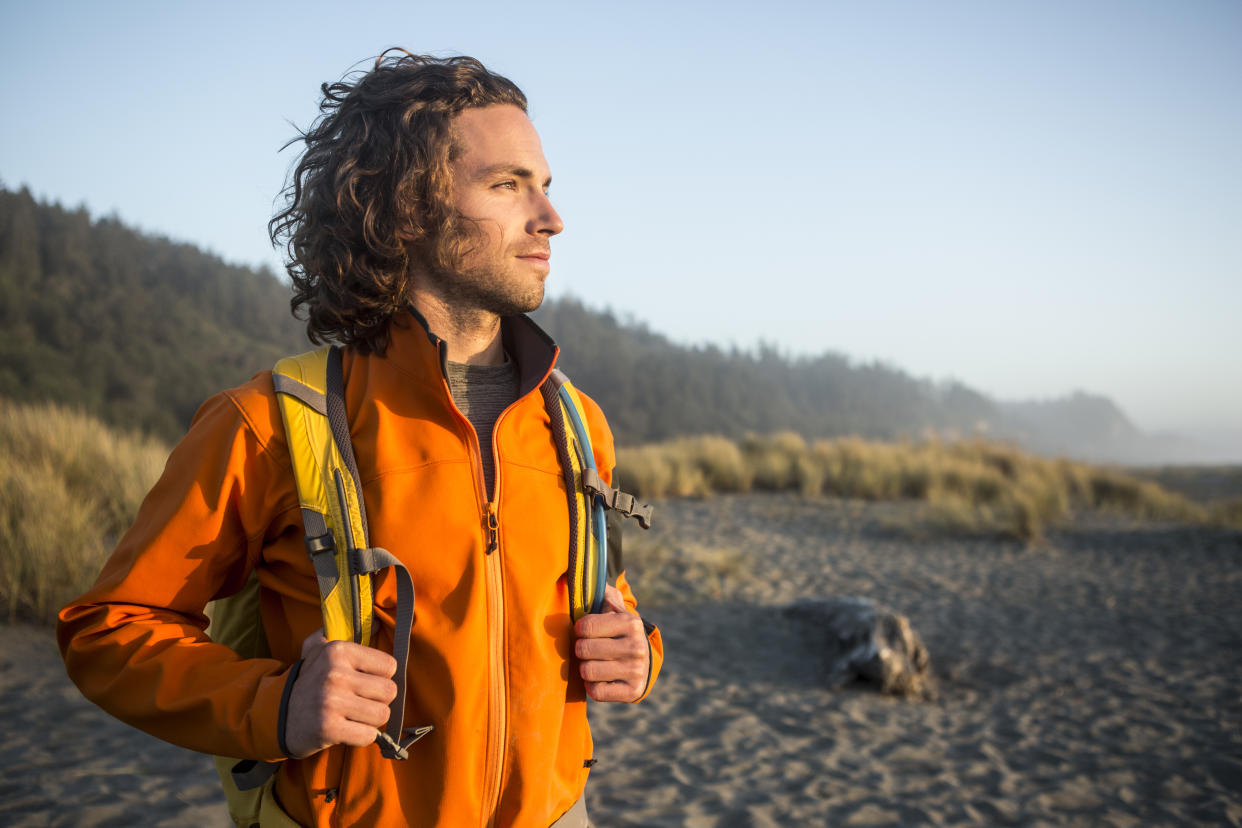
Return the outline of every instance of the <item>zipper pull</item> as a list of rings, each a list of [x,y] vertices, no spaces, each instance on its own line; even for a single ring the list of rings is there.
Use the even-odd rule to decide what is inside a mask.
[[[498,522],[494,507],[489,504],[488,519],[488,545],[486,551],[489,555],[498,548]]]

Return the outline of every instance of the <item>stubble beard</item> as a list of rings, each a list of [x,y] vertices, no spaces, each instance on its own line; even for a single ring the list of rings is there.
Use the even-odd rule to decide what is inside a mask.
[[[452,274],[442,274],[441,292],[449,304],[465,312],[478,311],[501,317],[512,316],[532,312],[541,305],[544,295],[544,285],[541,280],[527,286],[516,284],[516,280],[502,268],[491,266],[481,266],[472,268],[462,268]]]
[[[542,304],[545,292],[544,279],[526,280],[516,273],[516,261],[507,265],[493,260],[469,264],[470,255],[483,244],[473,233],[466,233],[460,244],[442,247],[435,261],[425,262],[425,269],[437,292],[446,304],[460,314],[482,313],[499,317],[513,316],[534,311]]]

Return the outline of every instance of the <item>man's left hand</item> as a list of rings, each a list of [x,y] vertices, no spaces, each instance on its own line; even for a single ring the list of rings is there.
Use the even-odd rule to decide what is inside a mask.
[[[575,625],[575,653],[579,660],[579,670],[589,697],[600,702],[632,702],[640,698],[646,687],[650,662],[650,656],[646,633],[640,617],[628,611],[619,590],[610,585],[606,587],[603,611],[580,618]]]

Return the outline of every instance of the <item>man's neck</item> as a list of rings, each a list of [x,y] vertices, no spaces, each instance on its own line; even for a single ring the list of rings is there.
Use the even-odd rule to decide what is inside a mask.
[[[409,300],[426,320],[430,330],[445,342],[448,361],[476,365],[502,365],[505,360],[500,328],[500,317],[482,310],[472,309],[466,310],[452,307],[439,297],[427,292],[413,289]]]

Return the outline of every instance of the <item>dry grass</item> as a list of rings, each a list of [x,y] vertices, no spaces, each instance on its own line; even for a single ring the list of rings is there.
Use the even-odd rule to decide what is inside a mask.
[[[806,495],[875,500],[915,499],[927,503],[923,518],[935,530],[998,533],[1031,541],[1079,508],[1102,509],[1138,518],[1216,524],[1242,529],[1242,498],[1220,500],[1205,508],[1148,480],[1116,470],[1030,456],[1011,446],[983,442],[891,444],[853,438],[808,442],[789,432],[734,441],[710,435],[620,451],[619,480],[642,497],[704,497],[716,492],[798,491]],[[161,472],[169,448],[154,440],[117,431],[84,414],[50,405],[26,406],[0,401],[0,616],[50,621],[58,607],[90,585],[106,553],[128,527],[143,497]],[[689,567],[676,591],[728,592],[728,580],[742,571],[737,550],[677,550],[677,567]],[[647,557],[673,552],[656,548],[644,551]]]
[[[89,416],[52,405],[24,406],[0,399],[0,547],[0,610],[10,619],[52,620],[58,607],[91,584],[106,553],[131,522],[144,495],[160,474],[169,449],[154,440],[115,431]]]
[[[1214,502],[1209,508],[1212,522],[1216,524],[1242,530],[1242,496]]]
[[[679,439],[658,445],[644,446],[628,450],[627,461],[619,470],[619,477],[627,490],[655,493],[648,496],[692,497],[709,495],[714,492],[745,492],[751,489],[754,475],[752,465],[737,444],[723,437],[703,436]]]
[[[786,432],[767,436],[750,435],[737,443],[718,437],[703,437],[647,446],[619,452],[619,477],[643,497],[706,496],[713,492],[798,491],[808,496],[829,496],[870,500],[918,499],[928,504],[924,515],[933,528],[949,531],[996,533],[1026,540],[1040,539],[1046,528],[1068,519],[1075,509],[1095,509],[1143,519],[1242,526],[1242,503],[1223,504],[1210,510],[1149,480],[1119,470],[1030,455],[1010,445],[978,441],[907,443],[881,443],[852,438],[806,442],[800,435]]]
[[[643,576],[641,593],[643,602],[653,604],[689,604],[722,599],[736,595],[753,574],[747,567],[747,558],[738,547],[721,547],[692,543],[673,545],[665,541],[648,539],[643,532],[626,536],[626,553],[630,560],[641,561]]]

